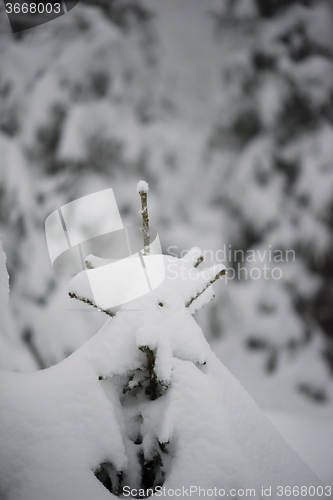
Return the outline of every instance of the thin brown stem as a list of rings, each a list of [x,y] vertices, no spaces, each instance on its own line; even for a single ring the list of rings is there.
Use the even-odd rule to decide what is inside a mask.
[[[185,305],[187,308],[200,296],[215,282],[224,275],[226,274],[226,269],[223,269],[217,273],[215,277],[210,280],[207,284],[201,291],[196,294],[196,296],[192,297],[189,302]]]
[[[70,293],[68,294],[70,298],[73,298],[91,306],[104,313],[111,317],[113,317],[116,315],[109,310],[106,310],[99,307],[91,301],[91,300],[84,297],[79,296],[72,292],[68,292]]]
[[[205,257],[202,256],[198,257],[198,258],[194,265],[194,268],[196,268],[201,264],[199,263],[203,262],[204,258]]]

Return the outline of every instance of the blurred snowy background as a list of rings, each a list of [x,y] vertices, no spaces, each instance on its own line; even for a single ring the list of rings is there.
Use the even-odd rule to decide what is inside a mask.
[[[45,240],[44,221],[54,209],[79,197],[109,187],[113,188],[124,224],[137,225],[140,221],[136,184],[140,178],[150,183],[149,206],[152,226],[157,229],[165,252],[180,253],[198,244],[208,255],[221,257],[224,248],[225,264],[236,271],[236,278],[215,284],[217,299],[196,316],[214,351],[245,387],[302,456],[327,481],[333,483],[333,119],[333,5],[332,1],[252,0],[83,0],[69,13],[45,25],[13,35],[1,3],[0,46],[0,232],[7,259],[11,290],[9,313],[2,318],[0,337],[0,366],[5,369],[27,371],[48,367],[69,355],[96,332],[106,320],[103,315],[79,305],[67,297],[68,275],[56,274],[51,265]],[[295,258],[286,259],[287,251],[293,250]],[[280,271],[273,278],[270,271],[277,266]],[[270,268],[265,280],[263,266]],[[248,275],[255,266],[259,272]]]

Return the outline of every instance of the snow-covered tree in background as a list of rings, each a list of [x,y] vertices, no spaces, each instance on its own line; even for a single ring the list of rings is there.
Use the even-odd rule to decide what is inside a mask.
[[[163,487],[165,497],[180,496],[203,497],[203,491],[212,497],[228,496],[236,498],[251,490],[251,498],[262,499],[262,489],[272,489],[271,498],[288,498],[293,488],[303,487],[302,498],[313,498],[313,491],[323,491],[329,497],[330,487],[317,490],[318,479],[285,442],[244,389],[222,364],[211,350],[192,314],[214,297],[211,284],[225,273],[224,265],[198,270],[203,260],[199,248],[194,248],[181,259],[150,253],[150,241],[145,237],[141,256],[149,266],[149,259],[163,258],[166,272],[165,282],[146,295],[122,305],[116,313],[92,339],[65,360],[49,369],[23,374],[0,371],[1,414],[0,423],[0,493],[3,500],[33,500],[106,499],[121,495],[132,498],[149,496]],[[0,298],[7,301],[8,281],[4,253],[0,248]],[[69,284],[70,293],[84,299],[79,279],[82,271]],[[144,236],[149,235],[147,208],[143,199]],[[85,256],[91,272],[91,264],[99,256]],[[112,293],[113,282],[102,293]],[[142,199],[148,194],[141,190]]]
[[[265,370],[267,386],[262,392],[262,402],[274,388],[274,396],[282,405],[290,403],[288,393],[290,388],[298,394],[323,405],[332,398],[332,299],[333,283],[332,279],[333,133],[333,20],[330,2],[237,1],[224,3],[224,11],[215,17],[222,45],[229,43],[229,58],[223,68],[223,83],[226,94],[220,121],[212,138],[210,153],[217,169],[221,163],[219,150],[225,155],[227,150],[232,159],[221,177],[221,188],[216,189],[216,201],[230,216],[235,230],[226,237],[234,249],[242,250],[232,257],[236,275],[240,267],[239,278],[228,291],[233,298],[227,312],[220,315],[219,327],[227,333],[231,345],[238,336],[239,350],[245,354],[228,363],[228,339],[218,352],[245,383],[244,367],[253,356],[252,370]],[[235,296],[242,298],[234,311]],[[244,279],[252,270],[254,279]],[[283,383],[289,378],[289,390]],[[262,277],[258,281],[258,271],[259,267]],[[263,265],[268,268],[264,277]]]
[[[6,55],[2,58],[1,87],[4,98],[1,105],[1,231],[8,256],[8,266],[11,282],[11,307],[17,334],[32,356],[32,360],[20,369],[30,369],[34,365],[42,368],[61,360],[88,339],[101,321],[95,317],[79,317],[68,313],[66,327],[57,313],[59,307],[65,307],[63,290],[66,286],[66,277],[55,275],[48,262],[44,232],[44,222],[54,206],[60,206],[74,198],[100,189],[113,178],[113,186],[117,185],[117,176],[124,172],[122,183],[128,183],[133,171],[140,170],[140,149],[136,137],[140,123],[148,121],[153,110],[154,90],[151,84],[154,73],[153,45],[147,41],[152,35],[149,31],[149,14],[135,2],[117,2],[114,13],[123,29],[96,7],[79,5],[73,12],[74,16],[65,16],[56,23],[51,34],[42,29],[25,33],[17,39],[3,28],[0,39]],[[123,195],[118,203],[122,213],[131,213],[131,204],[124,189],[119,189]],[[3,355],[2,367],[19,368],[14,358]],[[50,327],[45,338],[45,325]],[[126,135],[131,139],[128,149]]]

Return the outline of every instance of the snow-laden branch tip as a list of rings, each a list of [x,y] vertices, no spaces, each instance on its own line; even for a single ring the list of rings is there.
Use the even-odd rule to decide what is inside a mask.
[[[143,192],[147,193],[149,190],[149,186],[147,182],[143,180],[140,180],[137,185],[137,192],[139,193]]]

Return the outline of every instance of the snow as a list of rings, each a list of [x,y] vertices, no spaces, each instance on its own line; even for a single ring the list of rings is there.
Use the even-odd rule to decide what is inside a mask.
[[[81,363],[77,363],[72,359],[48,370],[30,374],[20,374],[1,372],[1,397],[2,403],[0,431],[1,435],[1,497],[6,499],[25,500],[58,500],[67,498],[92,500],[91,498],[105,499],[110,498],[109,492],[95,479],[92,471],[103,461],[110,458],[121,468],[126,462],[125,452],[120,436],[115,408],[105,397],[96,375],[91,366]]]
[[[76,499],[111,498],[109,494],[92,474],[106,461],[117,471],[123,471],[125,483],[133,488],[140,488],[138,453],[142,452],[146,460],[152,460],[159,448],[158,442],[163,445],[161,471],[165,476],[165,489],[197,487],[206,488],[255,488],[259,500],[261,486],[270,487],[319,484],[319,480],[286,443],[242,386],[215,356],[186,305],[190,294],[198,288],[192,284],[189,264],[194,258],[191,250],[187,263],[187,278],[167,279],[152,292],[122,307],[91,340],[62,362],[46,370],[30,374],[0,373],[1,408],[0,431],[0,479],[2,497],[8,500]],[[136,385],[145,383],[146,358],[143,350],[148,348],[155,353],[154,371],[163,390],[158,398],[151,402],[140,389],[133,397],[131,391]],[[123,387],[127,380],[130,392],[124,394]],[[214,275],[216,267],[207,272],[209,277]],[[187,283],[178,293],[180,281]]]
[[[36,364],[24,347],[20,339],[12,335],[12,331],[14,330],[14,321],[8,309],[9,287],[9,277],[6,266],[6,262],[7,258],[2,246],[1,239],[0,240],[0,364],[4,369],[19,370],[23,368],[28,371],[32,371],[36,369]]]
[[[304,415],[268,410],[265,413],[289,444],[299,455],[302,459],[318,476],[321,480],[323,484],[332,485],[333,443],[333,430],[331,420],[321,416],[321,422],[318,426],[318,419],[311,415]]]
[[[332,285],[327,273],[327,256],[331,254],[332,232],[328,218],[328,206],[332,204],[332,128],[321,115],[319,109],[326,109],[332,86],[332,61],[326,50],[332,43],[332,8],[321,2],[308,8],[297,4],[276,11],[271,18],[261,18],[253,32],[240,29],[237,44],[235,32],[231,33],[232,43],[224,70],[224,89],[227,95],[223,106],[224,118],[220,120],[222,134],[230,135],[230,124],[245,124],[248,115],[250,126],[259,118],[259,123],[241,143],[226,140],[222,142],[223,156],[215,155],[216,170],[224,165],[225,149],[238,151],[221,178],[224,188],[219,184],[221,208],[230,213],[233,223],[224,225],[224,239],[230,241],[232,248],[249,248],[263,252],[270,248],[295,250],[295,261],[276,263],[271,258],[262,262],[257,257],[254,262],[241,261],[242,279],[231,279],[233,269],[229,273],[226,290],[217,290],[217,302],[222,305],[214,307],[211,320],[200,317],[200,323],[215,332],[209,337],[213,350],[253,396],[261,408],[302,416],[305,412],[315,416],[318,427],[332,417],[332,377],[330,363],[322,363],[322,354],[329,346],[331,333],[329,324],[323,325],[324,311],[331,310],[330,290]],[[262,269],[264,263],[271,269],[278,267],[282,277],[274,281],[270,275],[258,279],[244,278],[245,274],[256,268]],[[309,108],[309,124],[304,120],[298,105]],[[319,295],[321,299],[310,319],[309,311]],[[295,304],[304,302],[304,310],[300,314]],[[228,43],[228,33],[221,35],[223,43]],[[255,58],[259,55],[264,59],[256,63]],[[226,265],[238,267],[234,261]]]
[[[137,185],[137,191],[138,193],[143,192],[148,193],[149,190],[149,186],[147,182],[146,181],[140,180]]]
[[[80,298],[84,297],[101,309],[108,309],[131,301],[140,296],[149,293],[150,287],[154,289],[162,283],[166,274],[174,283],[183,299],[184,305],[188,305],[192,314],[212,299],[214,291],[212,287],[205,289],[214,278],[225,269],[224,263],[203,269],[197,269],[193,267],[198,255],[203,252],[195,246],[181,260],[170,256],[152,255],[143,256],[149,281],[149,286],[146,281],[140,258],[137,254],[117,262],[110,262],[110,259],[101,259],[90,255],[83,259],[91,264],[97,264],[97,268],[85,270],[79,273],[70,281],[68,291]],[[199,300],[195,300],[190,304],[191,299],[198,296]],[[108,286],[111,281],[114,287]],[[155,252],[153,244],[151,250]]]
[[[92,341],[67,360],[46,371],[30,375],[2,374],[2,400],[5,411],[2,420],[2,463],[6,465],[1,477],[5,497],[26,500],[47,498],[109,498],[93,477],[91,470],[107,459],[112,461],[119,469],[126,469],[126,459],[120,429],[115,410],[105,397],[96,376],[102,371],[92,370],[90,364],[94,359],[98,367],[100,360],[96,355],[96,343]],[[165,484],[167,488],[195,485],[203,487],[258,487],[261,483],[265,485],[316,484],[315,477],[288,448],[280,437],[269,425],[251,399],[247,400],[236,380],[210,357],[206,374],[187,361],[175,360],[173,368],[172,385],[164,401],[165,406],[154,421],[160,442],[174,441],[174,459]],[[115,323],[115,332],[109,342],[99,345],[107,351],[104,358],[108,365],[108,373],[124,370],[123,347],[117,340],[120,334]],[[12,486],[17,474],[25,484]],[[87,348],[93,348],[91,356],[87,355]],[[144,408],[143,419],[150,409]],[[107,360],[111,348],[114,354]],[[89,359],[84,360],[83,351]]]
[[[200,317],[206,335],[221,360],[263,408],[295,415],[295,422],[305,414],[313,415],[313,427],[321,428],[332,416],[332,375],[322,355],[328,344],[319,323],[321,313],[301,314],[292,305],[299,299],[312,307],[319,290],[330,285],[325,267],[317,272],[309,268],[309,256],[321,267],[333,244],[328,217],[332,199],[332,127],[328,119],[304,134],[300,123],[296,127],[296,137],[288,136],[288,144],[274,145],[274,134],[284,132],[297,113],[292,112],[280,123],[279,115],[292,88],[305,92],[316,116],[330,110],[327,102],[332,90],[332,59],[315,53],[319,46],[331,51],[333,30],[328,3],[321,2],[296,10],[292,9],[266,20],[255,17],[245,38],[239,26],[224,29],[220,36],[208,11],[221,9],[221,2],[196,0],[146,1],[156,14],[150,46],[156,48],[157,66],[146,67],[138,38],[139,29],[127,37],[95,7],[80,5],[45,29],[26,32],[21,40],[1,34],[1,86],[4,90],[1,106],[1,123],[7,123],[12,115],[18,129],[11,135],[0,132],[2,208],[1,232],[8,259],[12,290],[7,318],[2,318],[0,344],[1,368],[30,372],[38,367],[21,335],[29,329],[44,366],[50,366],[76,350],[101,327],[108,317],[66,297],[67,276],[58,275],[50,265],[44,234],[44,220],[55,209],[75,199],[112,186],[124,221],[138,221],[139,201],[135,195],[137,180],[144,176],[150,183],[149,213],[166,246],[171,243],[177,246],[177,253],[196,244],[215,252],[226,242],[238,247],[243,245],[249,228],[259,240],[249,246],[264,252],[270,243],[275,248],[300,248],[295,263],[282,264],[283,279],[275,283],[228,280],[216,286],[216,301]],[[295,63],[279,39],[301,20],[315,52]],[[233,120],[245,110],[259,114],[261,132],[244,142],[231,132]],[[161,342],[158,365],[161,378],[171,380],[170,346]],[[179,280],[178,289],[184,303],[196,293],[196,283],[207,283],[199,273],[197,280]],[[257,49],[273,57],[277,66],[261,70],[253,67],[253,55]],[[294,185],[275,164],[276,157],[300,168]],[[99,73],[106,75],[110,83],[104,96],[95,95],[92,80]],[[192,314],[213,297],[214,290],[210,286],[188,309]],[[328,399],[321,403],[298,391],[304,382]],[[249,338],[259,334],[267,348],[256,351],[247,348]],[[237,16],[248,16],[255,2],[237,1]],[[314,461],[319,453],[315,431],[307,444]],[[170,260],[170,274],[180,276],[183,271]],[[267,374],[266,366],[274,357],[276,370]],[[64,113],[59,122],[54,120],[53,107]],[[329,471],[324,455],[319,468]],[[59,136],[55,151],[46,149]],[[228,90],[226,73],[232,76]]]

